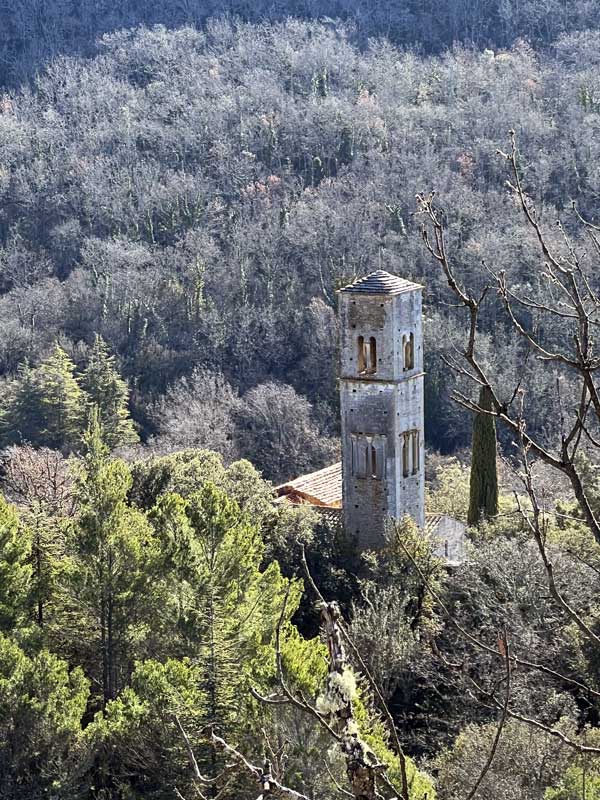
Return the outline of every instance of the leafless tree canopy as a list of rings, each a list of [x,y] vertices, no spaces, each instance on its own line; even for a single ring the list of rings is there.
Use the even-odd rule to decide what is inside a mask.
[[[5,495],[19,505],[29,508],[37,506],[54,515],[70,515],[74,509],[72,478],[69,463],[60,452],[44,448],[37,449],[28,444],[8,447],[3,454],[1,472],[2,487]]]

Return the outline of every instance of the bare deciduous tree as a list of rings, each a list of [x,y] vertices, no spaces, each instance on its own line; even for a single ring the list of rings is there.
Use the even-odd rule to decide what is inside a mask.
[[[2,461],[2,484],[9,497],[17,503],[30,509],[36,505],[41,506],[49,514],[69,516],[74,512],[74,501],[72,489],[72,478],[70,474],[68,461],[60,452],[46,448],[35,448],[28,444],[11,446],[4,451]]]
[[[554,500],[534,476],[539,462],[566,477],[572,489],[591,537],[600,545],[600,524],[582,464],[583,453],[597,455],[600,444],[600,390],[597,377],[600,361],[595,342],[600,322],[600,296],[598,292],[597,263],[600,256],[600,228],[583,218],[573,204],[572,233],[560,219],[552,236],[540,222],[540,216],[525,187],[515,135],[512,131],[510,152],[498,154],[507,162],[510,174],[508,184],[540,253],[539,284],[537,293],[512,284],[506,273],[483,264],[490,283],[477,294],[463,286],[448,248],[445,215],[431,194],[417,196],[418,210],[422,218],[422,238],[430,254],[439,263],[452,294],[467,314],[466,340],[445,360],[463,383],[454,393],[456,401],[469,411],[491,415],[508,430],[517,449],[512,463],[525,492],[525,501],[515,492],[516,510],[537,546],[546,575],[549,592],[560,611],[573,623],[593,648],[600,647],[594,619],[585,619],[562,590],[547,537],[554,510]],[[508,388],[484,365],[478,349],[481,311],[496,293],[508,327],[522,342],[523,363],[533,357],[556,375],[557,438],[550,442],[533,432],[528,422],[527,390],[535,392],[535,386],[528,387],[524,373]],[[457,629],[472,645],[512,664],[514,668],[538,670],[584,691],[589,698],[598,698],[597,689],[572,676],[560,674],[549,665],[530,662],[524,653],[500,652],[456,624],[441,598],[435,599]],[[564,742],[579,752],[600,752],[597,747],[589,747],[542,720],[531,717],[497,697],[496,690],[487,690],[470,678],[476,693],[507,716],[528,724]],[[483,410],[463,386],[470,385],[488,388],[492,408]],[[560,386],[563,375],[575,380],[577,396],[561,396]],[[559,338],[552,334],[558,328],[563,332]]]

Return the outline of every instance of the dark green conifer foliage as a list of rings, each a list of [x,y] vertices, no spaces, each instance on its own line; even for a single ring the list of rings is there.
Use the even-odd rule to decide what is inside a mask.
[[[31,592],[31,600],[35,610],[35,618],[37,623],[41,628],[46,622],[46,609],[51,602],[56,591],[61,571],[64,567],[64,544],[62,527],[59,520],[48,513],[41,503],[36,503],[28,510],[23,512],[23,519],[27,527],[29,545],[31,553],[30,562],[32,567]]]
[[[17,377],[10,387],[3,405],[3,444],[29,442],[39,446],[46,446],[54,449],[73,450],[80,441],[83,419],[83,394],[74,373],[75,367],[68,354],[57,344],[49,357],[36,368],[32,368],[26,363],[19,367]]]
[[[270,650],[266,645],[272,637],[288,585],[291,607],[297,606],[301,589],[297,582],[289,583],[281,574],[278,563],[273,561],[261,572],[264,544],[259,530],[226,494],[209,482],[199,491],[193,494],[183,505],[185,524],[191,543],[190,557],[191,583],[195,594],[187,607],[182,607],[180,625],[183,634],[197,651],[197,659],[203,666],[203,690],[206,696],[205,723],[226,727],[240,710],[240,698],[244,696],[249,669],[259,675]],[[176,502],[176,495],[167,502]]]
[[[54,351],[36,370],[39,387],[42,419],[36,443],[55,449],[73,449],[79,444],[82,428],[82,418],[83,396],[81,388],[74,375],[75,366],[67,354],[60,346],[56,345]]]
[[[474,419],[472,441],[472,457],[470,483],[470,499],[468,515],[468,525],[476,525],[482,517],[489,518],[498,514],[498,485],[496,460],[497,450],[495,420],[489,415],[482,413],[477,413]],[[485,410],[491,410],[491,396],[488,388],[484,386],[480,389],[479,407]]]
[[[73,765],[79,762],[82,752],[82,720],[89,693],[89,684],[80,667],[74,667],[46,649],[34,654],[27,654],[12,638],[0,634],[0,797],[4,800],[40,800],[44,798],[75,798],[69,778],[73,775]]]
[[[1,422],[3,444],[30,442],[36,443],[42,423],[42,414],[41,391],[38,378],[38,372],[26,361],[19,366],[16,378],[8,388],[7,395],[3,403],[3,410]]]
[[[119,374],[115,361],[102,337],[97,334],[90,356],[88,364],[81,377],[81,385],[88,398],[88,409],[96,406],[107,446],[112,449],[119,445],[137,442],[138,438],[133,422],[129,416],[128,403],[129,398],[127,385]]]
[[[150,625],[160,619],[158,608],[164,609],[164,600],[160,592],[162,582],[155,569],[160,560],[160,552],[146,515],[128,506],[127,495],[131,485],[131,473],[123,461],[110,459],[97,411],[94,407],[84,440],[85,456],[76,487],[79,510],[71,532],[73,562],[69,578],[69,587],[74,609],[72,625],[77,625],[80,639],[79,652],[94,679],[94,685],[103,688],[101,701],[104,707],[126,685],[135,660],[143,656],[150,637]]]

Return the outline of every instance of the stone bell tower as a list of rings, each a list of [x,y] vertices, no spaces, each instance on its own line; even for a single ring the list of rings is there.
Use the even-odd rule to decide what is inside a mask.
[[[424,385],[422,331],[422,286],[379,270],[339,290],[339,312],[341,331],[341,365],[340,388],[342,440],[343,512],[345,530],[356,538],[361,549],[375,549],[383,546],[386,520],[391,517],[399,520],[409,514],[421,529],[424,525]]]

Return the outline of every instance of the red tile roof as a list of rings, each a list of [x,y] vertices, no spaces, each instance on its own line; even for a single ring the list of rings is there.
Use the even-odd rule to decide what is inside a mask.
[[[285,498],[288,502],[297,503],[306,502],[316,506],[323,506],[335,508],[340,508],[342,504],[342,478],[341,461],[320,470],[300,477],[276,487],[276,491],[281,502]]]

